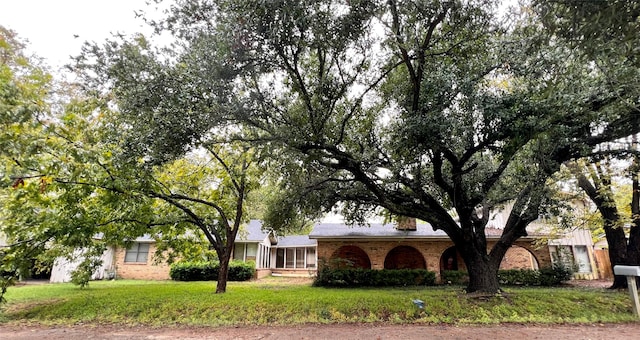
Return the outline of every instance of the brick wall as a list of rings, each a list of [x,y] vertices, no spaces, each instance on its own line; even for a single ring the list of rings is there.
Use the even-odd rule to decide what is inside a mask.
[[[517,240],[507,254],[513,249],[517,249],[520,247],[525,249],[533,256],[532,261],[537,261],[539,268],[551,267],[552,263],[551,256],[548,245],[547,244],[539,245],[535,241]],[[496,242],[490,242],[489,247],[493,246]]]
[[[117,248],[115,252],[115,256],[116,274],[118,278],[125,279],[161,280],[166,280],[170,279],[169,274],[170,267],[164,261],[158,264],[154,264],[154,254],[156,250],[155,244],[150,244],[148,257],[146,263],[138,263],[124,262],[126,249],[122,248]]]
[[[392,249],[398,246],[409,246],[414,248],[421,253],[425,260],[427,269],[439,273],[440,269],[440,257],[443,251],[451,245],[449,242],[435,241],[330,241],[318,240],[318,258],[326,261],[331,259],[332,254],[341,247],[351,245],[359,247],[368,254],[371,264],[371,269],[383,269],[386,256]]]
[[[539,269],[537,262],[535,258],[527,249],[517,246],[512,246],[507,252],[504,257],[500,265],[500,269]]]
[[[338,241],[318,240],[318,256],[320,263],[330,261],[335,252],[343,246],[355,246],[361,248],[369,257],[372,269],[384,269],[384,263],[388,253],[393,249],[399,246],[407,246],[415,248],[424,258],[426,265],[426,269],[435,272],[439,278],[441,267],[442,254],[445,250],[453,246],[452,242],[440,240],[436,241],[420,240],[385,241]],[[519,240],[515,242],[516,247],[509,249],[501,267],[502,269],[523,268],[535,268],[536,258],[539,267],[546,267],[551,265],[551,259],[547,245],[537,248],[532,242]],[[467,270],[462,259],[459,255],[457,263],[459,270]],[[488,247],[491,248],[495,243],[495,241],[488,241]]]

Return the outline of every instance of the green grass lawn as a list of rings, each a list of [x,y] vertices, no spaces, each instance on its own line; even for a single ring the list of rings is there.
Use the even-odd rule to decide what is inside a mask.
[[[229,326],[236,325],[289,325],[309,323],[336,323],[353,322],[486,324],[511,322],[526,323],[583,323],[636,321],[627,292],[580,288],[505,288],[506,296],[494,297],[470,297],[464,294],[461,287],[435,287],[340,289],[316,288],[306,284],[295,284],[272,278],[255,282],[229,283],[227,294],[214,294],[215,282],[132,281],[125,280],[92,282],[88,288],[81,289],[71,284],[55,284],[29,285],[10,288],[6,296],[8,304],[2,309],[1,322],[53,324],[108,323],[157,326],[184,325]],[[412,303],[412,299],[425,300],[426,310],[420,310]]]

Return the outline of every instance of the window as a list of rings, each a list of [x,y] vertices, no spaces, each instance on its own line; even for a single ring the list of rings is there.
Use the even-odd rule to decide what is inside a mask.
[[[586,246],[574,246],[574,250],[576,263],[578,267],[578,272],[583,273],[591,273],[591,269],[592,270],[588,252]]]
[[[296,268],[304,268],[305,266],[305,252],[306,248],[296,248]]]
[[[315,268],[316,266],[316,252],[315,248],[306,248],[307,252],[307,256],[306,267],[309,268]]]
[[[315,248],[309,247],[298,247],[296,248],[280,248],[276,249],[276,268],[294,268],[298,269],[305,268],[316,268],[316,252]]]
[[[244,261],[245,245],[245,244],[240,243],[239,245],[238,243],[234,245],[234,250],[233,259],[235,260]]]
[[[285,256],[286,268],[295,268],[294,265],[294,248],[287,248],[285,252]]]
[[[260,266],[257,268],[270,268],[271,259],[270,256],[270,248],[262,244],[259,244],[259,250]]]
[[[258,248],[258,244],[254,243],[235,243],[234,248],[233,259],[236,260],[245,262],[250,261],[256,261],[257,254]]]
[[[246,254],[245,261],[253,261],[255,262],[256,260],[258,245],[254,243],[252,243],[246,245]]]
[[[125,258],[124,262],[131,263],[147,263],[148,256],[149,250],[149,243],[134,243],[131,248],[127,249],[125,254]]]

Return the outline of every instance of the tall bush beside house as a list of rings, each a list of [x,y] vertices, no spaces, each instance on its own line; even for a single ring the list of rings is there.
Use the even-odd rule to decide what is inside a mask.
[[[218,262],[179,262],[171,266],[169,274],[172,280],[181,281],[208,281],[217,280],[220,266]],[[253,277],[255,270],[255,264],[252,262],[247,263],[236,261],[232,261],[229,265],[228,281],[245,281],[249,280]]]

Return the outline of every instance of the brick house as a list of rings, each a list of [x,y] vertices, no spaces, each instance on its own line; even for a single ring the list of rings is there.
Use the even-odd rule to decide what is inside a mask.
[[[156,245],[154,240],[147,236],[137,238],[130,248],[114,248],[114,266],[113,270],[117,278],[126,279],[161,280],[169,279],[169,274],[170,266],[164,261],[155,261],[154,255],[156,250]]]
[[[444,270],[466,270],[464,263],[448,236],[441,230],[436,231],[428,224],[409,219],[407,223],[398,225],[392,224],[372,223],[368,226],[351,226],[341,223],[317,223],[309,235],[278,237],[275,233],[262,231],[262,221],[252,220],[239,232],[235,245],[232,260],[256,262],[256,277],[275,276],[314,276],[319,265],[340,262],[345,265],[362,268],[381,269],[422,268],[435,272],[438,278]],[[551,266],[552,255],[562,249],[570,249],[582,271],[575,278],[588,279],[597,278],[597,270],[593,260],[593,244],[582,235],[578,240],[574,234],[562,239],[546,242],[546,235],[529,231],[529,236],[520,238],[507,252],[501,264],[501,269],[535,269]],[[169,267],[165,262],[154,263],[155,244],[152,238],[145,236],[136,239],[129,249],[111,248],[103,255],[104,264],[93,277],[97,279],[107,278],[115,274],[118,278],[162,280],[169,279]],[[69,273],[73,267],[72,263],[52,269],[52,282],[66,282],[70,280]],[[502,230],[489,225],[486,231],[489,248],[499,240]],[[586,257],[589,265],[582,263]],[[493,223],[501,223],[498,217]],[[539,227],[533,224],[531,230]],[[588,255],[583,256],[586,249]]]
[[[109,246],[101,256],[102,264],[92,275],[92,279],[96,280],[113,278],[128,279],[160,280],[169,279],[169,265],[162,261],[155,261],[154,255],[156,250],[155,240],[146,234],[145,236],[136,238],[130,248],[126,249],[121,247]],[[71,273],[78,265],[81,260],[72,261],[62,258],[58,258],[54,263],[51,272],[50,282],[69,282],[71,279]],[[78,255],[81,256],[81,251],[77,251]]]
[[[257,220],[251,220],[248,224],[244,225],[238,234],[231,260],[248,261],[256,262],[256,278],[272,275],[311,276],[315,274],[317,262],[316,247],[316,241],[309,239],[307,235],[298,236],[276,237],[275,233],[262,231],[262,222]],[[101,257],[103,264],[93,275],[93,280],[115,277],[122,279],[168,280],[169,276],[170,266],[162,261],[155,261],[154,256],[156,249],[155,241],[150,236],[146,235],[135,239],[131,246],[127,249],[120,247],[109,247]],[[70,273],[76,268],[80,261],[67,261],[61,258],[56,260],[52,270],[51,282],[68,282],[72,279]]]
[[[258,278],[271,275],[308,276],[315,274],[317,263],[317,253],[316,255],[317,242],[311,239],[306,235],[297,235],[282,237],[278,237],[272,232],[266,232],[262,230],[262,222],[258,220],[251,220],[240,232],[235,243],[233,260],[252,261],[256,262],[256,275]]]
[[[403,224],[389,224],[373,223],[368,226],[358,226],[350,227],[343,224],[317,224],[309,236],[309,238],[317,241],[318,258],[321,263],[338,264],[345,262],[350,266],[358,268],[385,269],[397,269],[406,268],[425,269],[435,272],[438,278],[443,270],[466,270],[464,263],[448,236],[441,230],[434,231],[431,225],[410,220]],[[507,252],[501,264],[501,269],[536,269],[551,265],[551,257],[547,245],[537,246],[535,242],[540,240],[542,235],[531,234],[519,239]],[[490,247],[498,241],[501,230],[487,228],[488,247]]]

